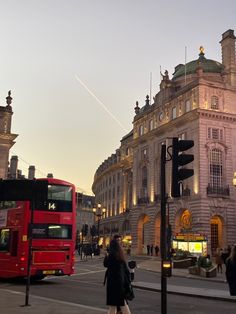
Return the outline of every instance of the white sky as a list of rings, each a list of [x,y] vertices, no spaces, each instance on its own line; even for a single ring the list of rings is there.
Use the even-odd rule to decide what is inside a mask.
[[[221,62],[221,48],[219,43],[222,33],[230,28],[236,30],[236,0],[201,0],[197,1],[189,0],[76,0],[0,0],[0,104],[4,105],[8,90],[12,89],[13,109],[12,133],[20,134],[11,150],[11,155],[17,155],[20,159],[19,166],[27,176],[28,164],[36,165],[37,177],[41,177],[52,171],[55,177],[72,182],[85,193],[90,194],[94,174],[98,166],[119,147],[121,138],[131,130],[136,99],[142,107],[150,88],[150,71],[153,79],[152,97],[158,92],[160,80],[159,69],[167,69],[171,75],[176,65],[184,62],[185,46],[187,46],[187,62],[198,58],[199,46],[204,45],[206,57]]]

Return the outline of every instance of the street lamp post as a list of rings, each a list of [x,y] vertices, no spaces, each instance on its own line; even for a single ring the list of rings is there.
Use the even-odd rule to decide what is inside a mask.
[[[98,239],[97,241],[99,246],[100,232],[100,221],[104,214],[105,214],[106,210],[105,208],[102,208],[102,206],[99,202],[96,207],[93,208],[93,212],[95,217],[97,217],[97,221],[98,225],[97,228]]]

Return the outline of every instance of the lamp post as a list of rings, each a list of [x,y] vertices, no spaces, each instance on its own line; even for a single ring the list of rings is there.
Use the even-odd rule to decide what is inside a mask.
[[[98,240],[97,241],[99,246],[100,232],[100,221],[104,214],[105,214],[106,210],[105,208],[102,208],[102,206],[99,202],[96,207],[93,208],[93,212],[95,217],[97,217],[98,226],[97,227]]]

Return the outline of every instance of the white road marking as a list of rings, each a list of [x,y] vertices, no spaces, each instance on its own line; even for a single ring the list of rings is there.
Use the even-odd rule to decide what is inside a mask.
[[[75,276],[81,276],[89,274],[97,273],[101,272],[105,272],[105,270],[95,270],[97,271],[92,271],[81,273],[72,274],[72,275],[66,277],[62,276],[53,276],[47,277],[43,280],[58,279],[68,279],[68,281],[70,277]]]

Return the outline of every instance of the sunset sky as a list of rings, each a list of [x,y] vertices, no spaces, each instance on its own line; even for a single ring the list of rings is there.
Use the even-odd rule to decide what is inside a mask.
[[[0,105],[4,106],[8,90],[12,90],[13,104],[12,133],[20,134],[9,155],[19,155],[19,167],[26,176],[29,164],[36,166],[36,177],[44,177],[50,172],[56,177],[72,182],[84,193],[90,194],[94,174],[98,166],[119,147],[121,138],[132,129],[135,103],[138,99],[140,107],[145,103],[145,96],[150,93],[150,73],[152,73],[152,97],[159,91],[160,77],[160,66],[163,72],[167,69],[171,77],[175,66],[185,62],[185,47],[187,47],[187,61],[197,59],[200,45],[204,45],[206,58],[213,59],[221,62],[221,48],[219,43],[222,33],[229,29],[236,29],[236,0],[216,0],[195,1],[175,0],[164,1],[154,0],[12,0],[6,1],[0,0]]]

